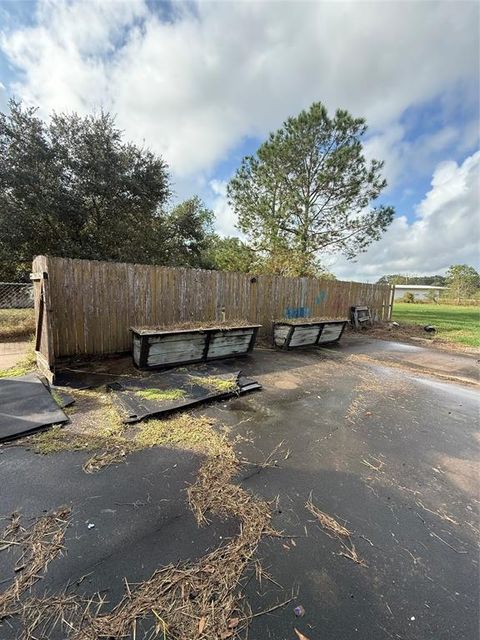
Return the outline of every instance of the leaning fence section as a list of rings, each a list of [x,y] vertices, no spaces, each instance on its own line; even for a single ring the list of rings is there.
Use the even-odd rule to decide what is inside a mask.
[[[368,305],[378,319],[387,319],[391,300],[390,286],[307,278],[295,278],[120,263],[78,260],[38,256],[33,262],[33,272],[43,274],[40,287],[35,297],[37,308],[44,299],[41,323],[43,333],[48,335],[50,360],[68,356],[116,353],[131,350],[130,326],[163,325],[188,321],[245,320],[262,325],[263,335],[271,334],[273,319],[317,317],[333,318],[348,317],[351,305]],[[42,351],[41,339],[37,350]]]

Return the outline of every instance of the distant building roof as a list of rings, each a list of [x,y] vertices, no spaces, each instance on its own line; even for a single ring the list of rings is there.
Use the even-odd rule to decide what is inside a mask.
[[[413,285],[403,284],[396,284],[395,287],[397,289],[435,289],[433,290],[447,289],[447,287],[434,285],[417,285],[411,284]]]

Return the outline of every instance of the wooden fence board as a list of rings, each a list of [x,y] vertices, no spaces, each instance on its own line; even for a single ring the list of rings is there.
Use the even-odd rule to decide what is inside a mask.
[[[288,278],[280,276],[259,275],[107,262],[89,261],[39,256],[34,261],[34,270],[45,270],[48,274],[49,306],[47,312],[49,320],[43,331],[41,343],[50,347],[49,359],[69,356],[113,353],[131,350],[130,326],[171,324],[177,322],[201,320],[210,321],[221,320],[223,308],[227,320],[240,319],[263,325],[261,331],[262,335],[271,335],[272,321],[294,316],[305,317],[346,318],[352,305],[368,305],[379,319],[388,319],[391,290],[389,285],[367,284],[307,278]]]

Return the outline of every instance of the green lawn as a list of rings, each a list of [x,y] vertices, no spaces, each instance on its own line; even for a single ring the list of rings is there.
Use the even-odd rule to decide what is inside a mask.
[[[418,324],[423,326],[429,324],[435,326],[438,331],[436,335],[441,339],[473,347],[480,347],[480,307],[470,306],[455,306],[449,305],[394,303],[392,319],[402,324]]]

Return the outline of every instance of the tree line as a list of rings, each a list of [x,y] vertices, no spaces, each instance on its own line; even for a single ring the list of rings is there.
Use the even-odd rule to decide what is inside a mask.
[[[366,132],[366,122],[338,109],[332,118],[319,102],[286,121],[279,130],[271,134],[254,155],[245,157],[228,186],[228,201],[238,217],[238,227],[246,240],[235,237],[222,238],[214,230],[214,214],[197,195],[173,205],[174,188],[166,161],[149,149],[127,142],[110,114],[102,112],[96,115],[52,114],[47,122],[40,118],[36,110],[12,99],[7,112],[0,114],[0,280],[27,280],[32,257],[38,253],[66,257],[291,275],[331,276],[323,267],[325,256],[335,251],[352,259],[380,237],[394,218],[393,207],[373,205],[387,184],[382,175],[383,162],[364,159],[362,139]]]
[[[414,276],[399,274],[392,274],[390,275],[385,275],[377,280],[377,284],[404,285],[418,285],[441,286],[446,286],[446,276],[441,275],[425,276]]]
[[[410,276],[398,274],[388,275],[383,276],[376,282],[381,284],[400,285],[424,285],[446,287],[446,290],[443,296],[457,301],[464,299],[471,299],[480,297],[480,275],[473,266],[464,264],[457,264],[450,266],[445,275],[423,276]],[[438,293],[433,290],[427,298],[433,302],[437,301],[439,297]],[[406,294],[408,301],[412,302],[416,297]]]

